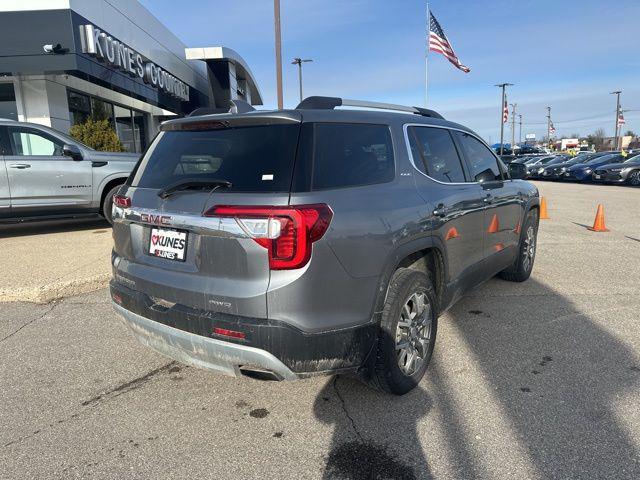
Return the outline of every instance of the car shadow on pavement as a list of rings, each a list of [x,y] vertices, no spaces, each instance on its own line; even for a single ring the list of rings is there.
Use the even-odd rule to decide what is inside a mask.
[[[426,424],[425,419],[435,415],[433,406],[437,405],[438,415],[445,420],[440,426],[445,440],[452,450],[451,457],[457,478],[472,478],[477,469],[467,441],[461,434],[462,430],[453,401],[440,381],[442,374],[436,362],[432,361],[426,373],[434,384],[427,390],[423,384],[403,396],[396,396],[380,392],[369,387],[353,376],[338,375],[331,378],[317,396],[314,405],[314,414],[320,422],[334,426],[331,446],[326,458],[323,479],[434,479],[429,461],[422,446],[423,442],[429,442],[431,435],[429,423],[434,424],[435,419]]]
[[[533,279],[521,284],[493,280],[458,303],[450,312],[456,333],[466,343],[501,410],[509,416],[506,420],[528,454],[528,461],[541,478],[640,478],[640,467],[638,446],[629,435],[629,428],[621,423],[623,408],[637,408],[640,365],[633,351],[611,332],[620,327],[620,311],[638,309],[638,302],[621,303],[615,299],[585,298],[575,301]],[[633,322],[632,312],[625,321]],[[477,315],[481,308],[483,315]]]
[[[541,478],[640,478],[639,450],[620,421],[620,402],[631,403],[640,378],[640,364],[629,348],[603,327],[616,322],[616,306],[603,307],[591,318],[590,311],[537,281],[531,279],[521,285],[494,279],[461,300],[439,321],[447,323],[452,335],[468,352],[484,388],[490,393],[495,411],[504,412],[498,423],[505,425],[527,458],[519,459]],[[474,393],[455,391],[447,361],[446,345],[441,337],[434,358],[421,385],[405,396],[397,397],[379,393],[349,377],[333,377],[317,396],[313,412],[322,423],[334,425],[333,439],[326,460],[324,478],[432,478],[432,468],[422,445],[440,445],[448,451],[443,454],[455,470],[455,478],[481,477],[485,462],[500,462],[509,470],[508,459],[495,459],[498,450],[473,448],[473,430],[480,427],[469,422],[458,409],[455,397]],[[439,440],[428,428],[436,422],[428,416],[438,418]]]
[[[431,478],[431,472],[420,443],[417,429],[418,421],[426,415],[431,408],[431,397],[419,386],[409,393],[400,398],[375,391],[354,378],[347,376],[335,376],[325,386],[317,397],[314,406],[314,413],[321,422],[334,426],[332,441],[326,460],[326,464],[323,479],[353,479],[362,480],[376,478],[399,478],[403,479],[424,478]]]
[[[20,224],[0,224],[0,238],[7,238],[14,237],[68,232],[101,229],[109,229],[111,227],[107,221],[101,218],[96,217],[95,219],[76,219],[32,222]]]

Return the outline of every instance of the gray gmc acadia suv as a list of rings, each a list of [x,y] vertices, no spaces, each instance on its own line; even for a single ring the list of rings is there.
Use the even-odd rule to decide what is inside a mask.
[[[524,281],[529,277],[535,257],[539,199],[537,189],[522,179],[525,166],[516,164],[508,169],[472,130],[448,121],[432,110],[325,97],[308,97],[294,110],[258,111],[236,100],[230,114],[200,115],[163,123],[159,134],[113,202],[114,236],[112,295],[114,307],[142,343],[181,362],[227,374],[288,381],[316,374],[356,372],[366,382],[384,391],[402,395],[415,387],[423,376],[433,352],[438,316],[470,289],[497,274],[510,281]],[[339,106],[371,107],[367,110],[333,109]]]

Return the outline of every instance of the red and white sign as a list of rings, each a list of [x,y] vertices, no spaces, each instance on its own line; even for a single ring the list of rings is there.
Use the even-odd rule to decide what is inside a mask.
[[[156,228],[152,228],[151,233],[149,247],[149,254],[155,256],[172,260],[185,261],[187,238],[187,233],[173,230],[168,230]]]

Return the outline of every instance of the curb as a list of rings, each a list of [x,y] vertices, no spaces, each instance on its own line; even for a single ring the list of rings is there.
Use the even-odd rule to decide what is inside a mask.
[[[17,302],[46,303],[69,296],[73,296],[98,290],[107,286],[111,277],[111,273],[105,273],[78,280],[64,281],[41,286],[26,287],[11,289],[0,289],[0,303]]]

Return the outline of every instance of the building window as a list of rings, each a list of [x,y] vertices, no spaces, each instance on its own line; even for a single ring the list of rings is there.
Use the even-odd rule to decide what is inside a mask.
[[[68,99],[70,120],[72,125],[86,122],[90,118],[97,120],[108,120],[113,127],[126,151],[139,153],[146,148],[145,123],[145,115],[141,112],[108,102],[104,100],[68,90]]]
[[[18,120],[17,108],[13,83],[4,82],[6,83],[0,83],[0,118],[10,119],[14,120]]]
[[[91,115],[91,103],[89,97],[72,91],[68,91],[68,100],[70,115],[70,120],[72,125],[79,124],[86,122]]]
[[[128,109],[118,106],[114,106],[115,113],[116,131],[119,138],[125,149],[130,152],[135,152],[136,148],[133,131],[133,122],[132,111]]]

